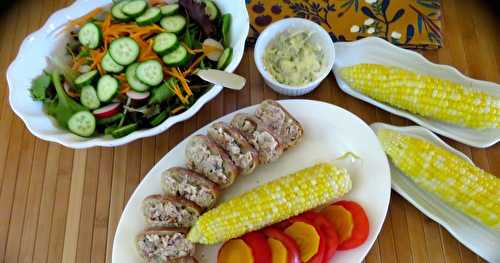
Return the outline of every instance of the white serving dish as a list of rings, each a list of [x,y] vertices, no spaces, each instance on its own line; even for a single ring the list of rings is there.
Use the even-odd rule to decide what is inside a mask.
[[[311,92],[318,87],[321,82],[328,76],[335,60],[335,51],[333,42],[327,32],[319,25],[306,19],[298,18],[287,18],[275,22],[266,28],[259,36],[256,43],[254,51],[254,59],[258,70],[263,77],[266,84],[275,91],[281,94],[291,96],[300,96]],[[324,53],[323,62],[324,67],[316,80],[302,86],[292,86],[283,84],[276,81],[273,77],[265,68],[263,60],[266,48],[278,35],[288,29],[303,30],[313,32],[312,41],[319,44],[321,46]]]
[[[304,125],[305,135],[304,139],[300,144],[286,152],[277,162],[259,167],[252,175],[239,177],[234,185],[223,191],[218,203],[236,196],[266,182],[310,166],[321,161],[332,161],[347,152],[352,152],[361,157],[361,161],[352,163],[347,160],[334,162],[338,165],[345,167],[351,175],[353,186],[352,190],[343,199],[355,200],[365,208],[370,222],[370,230],[368,240],[358,248],[346,251],[338,251],[332,262],[343,263],[361,262],[369,251],[375,241],[384,221],[390,200],[390,172],[387,159],[374,133],[363,121],[353,114],[339,107],[327,103],[308,100],[285,100],[279,102]],[[162,193],[159,182],[161,172],[173,166],[181,166],[185,164],[184,150],[187,142],[194,134],[206,134],[207,125],[184,140],[162,158],[145,177],[130,198],[121,216],[114,239],[112,257],[112,262],[126,263],[139,261],[134,241],[137,234],[144,230],[146,226],[140,210],[142,200],[148,195]],[[216,262],[216,257],[220,244],[209,246],[197,246],[197,259],[201,262]],[[256,109],[255,105],[224,116],[216,121],[230,121],[237,112],[253,113]]]
[[[464,84],[465,85],[483,91],[500,98],[500,85],[492,82],[477,80],[467,77],[454,68],[449,66],[432,63],[424,57],[418,53],[398,47],[382,39],[375,37],[369,37],[357,41],[348,43],[344,42],[335,43],[336,53],[336,60],[333,70],[336,76],[337,82],[342,90],[352,96],[367,102],[382,109],[394,114],[411,120],[418,124],[431,130],[437,133],[473,147],[483,148],[491,146],[500,141],[500,129],[496,128],[480,130],[472,129],[463,127],[430,119],[401,110],[384,103],[379,102],[353,89],[343,81],[338,73],[339,68],[361,63],[372,63],[396,66],[422,74],[426,74]]]
[[[48,20],[42,28],[26,37],[21,46],[18,54],[7,70],[7,78],[9,89],[9,101],[13,110],[21,119],[32,134],[44,140],[59,143],[70,148],[87,148],[97,146],[112,147],[126,144],[137,139],[156,135],[162,133],[175,124],[190,118],[200,110],[202,106],[215,97],[224,87],[216,85],[201,97],[197,101],[190,109],[183,113],[169,118],[160,125],[154,128],[140,130],[122,138],[115,139],[110,136],[104,136],[89,138],[79,137],[59,127],[54,119],[47,115],[41,103],[32,100],[29,91],[33,79],[41,74],[47,65],[46,57],[57,52],[63,52],[67,34],[56,34],[60,29],[71,20],[82,16],[97,7],[110,5],[112,0],[78,0],[70,6],[55,12]],[[222,12],[232,14],[231,41],[233,48],[233,60],[225,70],[232,73],[239,64],[242,58],[249,29],[249,19],[244,0],[234,1],[215,0]]]
[[[490,262],[500,262],[500,254],[499,250],[500,238],[500,233],[486,227],[477,221],[450,206],[435,195],[427,192],[420,188],[410,179],[406,176],[390,162],[391,170],[391,180],[392,188],[424,214],[441,225],[446,229],[458,240],[467,247],[485,259]],[[467,161],[473,163],[466,155],[448,145],[432,132],[424,128],[417,126],[400,127],[381,123],[375,123],[370,126],[375,132],[383,128],[390,129],[404,134],[422,138],[438,146],[442,147],[450,152]]]

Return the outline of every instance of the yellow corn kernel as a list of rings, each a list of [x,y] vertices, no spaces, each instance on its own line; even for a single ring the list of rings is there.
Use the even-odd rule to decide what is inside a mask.
[[[193,242],[204,244],[212,244],[228,240],[286,219],[326,203],[347,193],[351,188],[351,180],[346,170],[326,163],[321,163],[260,186],[224,203],[202,215],[188,234],[188,239]]]
[[[393,164],[420,187],[425,190],[436,195],[451,206],[489,227],[500,231],[500,179],[484,171],[470,163],[442,148],[419,138],[405,135],[386,129],[382,129],[377,132],[385,152],[390,158]]]
[[[374,64],[359,64],[349,67],[345,67],[340,70],[341,78],[353,88],[376,100],[422,116],[471,128],[500,128],[500,98],[492,96],[484,92],[478,91],[455,82],[440,79],[430,76],[417,74],[400,68]]]

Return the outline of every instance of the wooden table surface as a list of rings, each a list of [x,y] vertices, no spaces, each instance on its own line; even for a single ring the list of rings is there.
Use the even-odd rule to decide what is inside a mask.
[[[48,143],[33,137],[11,110],[7,97],[8,92],[5,77],[1,78],[0,104],[0,262],[110,262],[113,237],[122,210],[140,180],[160,158],[185,137],[216,118],[240,108],[257,103],[266,98],[282,98],[265,86],[254,64],[252,50],[248,49],[237,72],[248,79],[248,86],[241,92],[225,91],[204,107],[194,118],[173,127],[161,135],[133,142],[126,146],[115,148],[96,148],[75,151],[53,143]],[[438,51],[424,51],[424,55],[432,61],[452,65],[471,77],[500,83],[500,23],[488,1],[443,0],[444,40],[446,46]],[[366,258],[366,262],[483,262],[480,258],[453,238],[447,231],[421,213],[393,191],[387,219],[377,241]],[[9,64],[15,57],[18,47],[27,34],[39,28],[53,11],[70,4],[71,0],[17,0],[0,15],[0,70],[3,76]],[[338,88],[333,75],[330,75],[317,90],[305,98],[326,101],[341,106],[358,115],[368,123],[379,121],[408,126],[409,121],[396,117],[347,95]],[[452,145],[471,157],[478,166],[496,175],[500,176],[500,144],[486,149],[475,149],[446,139]]]

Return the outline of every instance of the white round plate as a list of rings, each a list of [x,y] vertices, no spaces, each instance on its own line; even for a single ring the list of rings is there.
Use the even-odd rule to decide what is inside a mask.
[[[58,33],[70,20],[78,18],[98,7],[104,7],[111,4],[112,0],[78,0],[71,5],[54,13],[47,21],[42,28],[26,37],[21,46],[17,57],[10,65],[7,71],[7,80],[9,88],[9,102],[13,110],[25,124],[29,131],[34,135],[43,140],[59,143],[70,148],[88,148],[97,146],[112,147],[126,144],[137,139],[156,135],[165,131],[175,124],[190,118],[200,110],[202,106],[211,100],[223,90],[222,86],[217,85],[213,87],[197,100],[191,108],[181,114],[169,118],[161,124],[153,128],[136,131],[122,138],[115,139],[110,136],[103,136],[88,138],[79,137],[59,127],[54,119],[45,112],[42,103],[33,101],[29,91],[33,79],[40,75],[47,66],[47,57],[64,52],[64,46],[67,42],[68,34]],[[223,13],[232,13],[231,44],[233,48],[233,57],[231,62],[225,70],[232,73],[239,64],[242,58],[249,29],[249,19],[246,7],[243,0],[232,1],[214,0]]]
[[[369,37],[353,42],[343,42],[335,43],[336,59],[333,71],[340,88],[348,94],[398,116],[409,119],[420,125],[429,129],[434,132],[468,145],[480,148],[485,148],[491,146],[500,141],[500,128],[481,129],[481,130],[468,128],[427,118],[393,107],[389,105],[375,100],[363,94],[352,88],[340,78],[338,72],[339,68],[361,63],[373,63],[399,67],[419,73],[429,75],[463,84],[464,86],[479,90],[500,98],[500,85],[492,82],[477,80],[467,77],[451,66],[432,63],[420,54],[414,51],[403,49],[377,37]]]
[[[500,262],[500,254],[497,247],[500,243],[500,236],[498,233],[450,206],[435,195],[425,191],[419,187],[409,178],[391,163],[390,163],[392,182],[392,188],[424,214],[441,225],[451,233],[456,239],[473,251],[488,261],[493,262]],[[403,134],[421,138],[445,149],[470,163],[474,163],[466,155],[450,146],[443,141],[436,135],[430,131],[420,126],[414,126],[402,127],[390,125],[383,123],[375,123],[370,126],[376,132],[383,128],[392,130]]]
[[[303,142],[286,152],[277,162],[260,167],[251,175],[237,178],[235,184],[223,191],[219,202],[223,202],[264,183],[323,161],[332,161],[347,152],[353,152],[362,159],[353,164],[347,161],[336,162],[339,166],[344,166],[350,172],[353,183],[353,189],[342,199],[358,201],[366,210],[370,224],[370,231],[368,239],[362,246],[352,250],[338,252],[332,261],[339,263],[346,262],[352,263],[362,261],[375,241],[385,219],[390,199],[390,173],[388,161],[374,133],[363,121],[353,114],[341,108],[328,103],[306,100],[285,100],[279,102],[304,126],[305,134]],[[114,239],[112,258],[113,262],[138,262],[139,257],[135,248],[135,238],[146,226],[140,209],[142,200],[149,195],[161,193],[160,180],[161,172],[173,166],[181,166],[185,164],[184,149],[191,135],[169,152],[156,164],[139,185],[131,197],[121,216]],[[196,258],[201,262],[215,262],[220,244],[211,246],[197,246]],[[257,106],[252,106],[224,116],[216,121],[229,122],[237,112],[244,112],[253,113]],[[206,134],[207,125],[193,134]]]

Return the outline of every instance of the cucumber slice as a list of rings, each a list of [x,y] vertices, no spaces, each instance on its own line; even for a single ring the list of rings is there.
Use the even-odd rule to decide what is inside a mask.
[[[100,29],[97,25],[92,22],[88,22],[90,23],[87,23],[82,27],[78,33],[79,42],[84,46],[90,49],[94,49],[98,48],[101,44],[102,40],[102,34]]]
[[[135,63],[129,66],[128,66],[125,74],[127,79],[127,81],[131,88],[136,91],[141,92],[147,91],[150,87],[147,85],[141,82],[136,76],[137,67],[139,66],[139,63]]]
[[[106,72],[117,73],[121,72],[124,68],[123,66],[115,62],[108,52],[107,52],[105,56],[103,58],[101,62],[101,65],[102,67]]]
[[[224,69],[230,64],[232,56],[233,50],[232,48],[226,48],[223,53],[219,59],[217,63],[217,69],[222,70]]]
[[[203,2],[205,5],[205,12],[208,16],[211,21],[216,20],[219,14],[219,11],[217,7],[213,1],[209,0],[203,0]]]
[[[100,105],[100,101],[97,95],[97,93],[93,86],[88,85],[90,86],[87,86],[83,87],[80,96],[80,100],[81,104],[91,110],[97,109]]]
[[[174,50],[179,44],[177,36],[175,34],[171,33],[164,32],[159,34],[154,38],[154,42],[153,49],[155,52],[161,56],[165,55],[170,52]]]
[[[165,110],[166,111],[163,111],[156,116],[150,121],[150,125],[154,127],[160,124],[168,117],[169,114],[170,113]]]
[[[119,88],[119,84],[118,80],[113,77],[109,75],[105,75],[98,80],[97,91],[97,95],[100,101],[103,102],[107,102],[111,100],[115,95],[117,92]]]
[[[122,119],[121,118],[125,115],[123,113],[119,113],[112,116],[101,119],[97,119],[96,122],[97,125],[108,125],[118,121]]]
[[[122,2],[115,3],[112,8],[111,11],[112,17],[119,21],[125,21],[129,20],[129,17],[125,14],[122,12],[122,8],[130,1],[120,1]]]
[[[184,66],[189,60],[189,55],[186,49],[181,45],[179,45],[175,50],[167,54],[162,58],[165,64],[169,66]]]
[[[222,30],[223,44],[226,48],[230,47],[231,40],[230,39],[230,34],[231,18],[231,14],[227,13],[229,14],[224,14],[222,17]]]
[[[134,123],[115,129],[111,132],[112,137],[116,138],[120,138],[125,136],[137,130],[139,127],[137,123]]]
[[[75,83],[76,87],[81,88],[82,88],[88,85],[91,85],[98,79],[99,75],[99,74],[97,70],[93,70],[79,76],[75,79]]]
[[[81,111],[72,115],[68,121],[68,127],[70,131],[77,135],[84,137],[88,137],[92,135],[95,131],[96,123],[95,117],[89,112],[87,111]]]
[[[159,61],[153,60],[149,60],[139,64],[136,71],[136,77],[142,82],[150,86],[156,86],[160,84],[163,80],[163,70],[162,66]]]
[[[165,17],[160,21],[160,25],[168,32],[174,33],[178,33],[182,31],[185,27],[187,23],[187,22],[186,18],[180,15],[176,15],[172,16]]]
[[[109,53],[112,59],[119,64],[123,66],[126,66],[133,63],[138,57],[140,52],[140,48],[138,44],[134,40],[129,37],[121,37],[111,42],[109,49]]]
[[[147,2],[143,0],[133,0],[125,4],[121,9],[123,13],[129,17],[133,18],[141,16],[146,10],[148,6]]]
[[[139,26],[143,26],[152,24],[158,22],[161,18],[162,17],[161,13],[160,8],[156,7],[152,7],[148,9],[147,10],[143,15],[142,15],[136,18],[136,22]]]
[[[160,7],[161,12],[163,16],[171,16],[177,14],[179,10],[179,4],[168,4],[170,5],[165,5]]]

